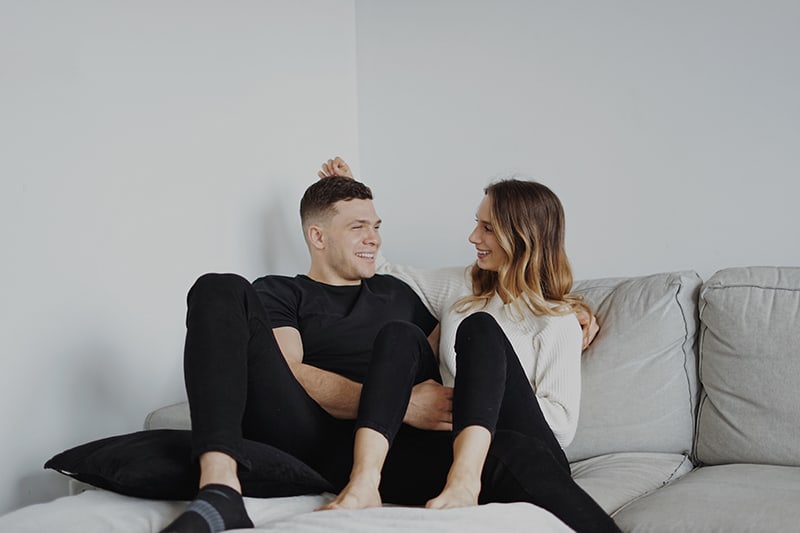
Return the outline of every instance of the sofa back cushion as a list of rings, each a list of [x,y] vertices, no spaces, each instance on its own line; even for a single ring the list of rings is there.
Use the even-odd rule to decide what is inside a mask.
[[[686,271],[633,278],[620,278],[580,281],[575,284],[574,291],[582,295],[598,316],[601,330],[583,358],[581,413],[575,439],[566,451],[570,462],[614,452],[650,452],[687,453],[691,450],[698,389],[695,343],[697,327],[697,297],[702,281],[695,272]]]
[[[713,275],[702,287],[699,303],[701,325],[699,341],[700,363],[700,377],[704,387],[698,415],[698,429],[695,446],[697,459],[707,464],[754,463],[800,466],[800,267],[749,267],[722,270]]]

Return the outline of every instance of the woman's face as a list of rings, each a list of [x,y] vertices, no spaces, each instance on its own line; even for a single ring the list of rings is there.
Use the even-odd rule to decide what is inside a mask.
[[[476,246],[477,252],[477,263],[478,267],[484,270],[497,271],[506,259],[506,253],[502,250],[497,241],[495,235],[491,222],[491,200],[489,195],[485,195],[479,206],[476,216],[476,227],[469,236],[469,242]]]

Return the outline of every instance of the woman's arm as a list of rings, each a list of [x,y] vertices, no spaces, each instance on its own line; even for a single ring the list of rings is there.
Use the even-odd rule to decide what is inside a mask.
[[[581,384],[581,363],[582,331],[574,314],[551,318],[546,327],[533,338],[534,362],[533,374],[531,380],[534,391],[545,418],[562,447],[566,447],[573,439],[576,431],[580,406]]]
[[[411,287],[420,298],[434,317],[440,320],[443,315],[456,300],[470,292],[467,283],[466,271],[464,267],[452,267],[436,269],[420,269],[409,266],[397,265],[390,263],[380,253],[376,259],[376,273],[390,275],[399,279]]]
[[[425,270],[412,267],[390,264],[380,253],[376,259],[376,271],[380,274],[392,275],[409,285],[421,299],[431,313],[439,320],[448,305],[455,301],[454,295],[458,297],[465,295],[470,286],[465,276],[465,268],[448,268],[432,270]],[[341,157],[337,156],[322,163],[318,176],[322,179],[333,176],[340,176],[355,179],[349,166]]]

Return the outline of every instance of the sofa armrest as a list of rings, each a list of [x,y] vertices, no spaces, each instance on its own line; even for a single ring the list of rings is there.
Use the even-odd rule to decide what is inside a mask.
[[[154,410],[145,417],[144,430],[165,429],[179,429],[186,430],[191,429],[191,424],[189,406],[188,402],[181,402]]]

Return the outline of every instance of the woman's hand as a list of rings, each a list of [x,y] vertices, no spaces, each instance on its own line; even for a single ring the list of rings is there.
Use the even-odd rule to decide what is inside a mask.
[[[583,336],[582,349],[586,350],[600,329],[595,316],[582,309],[575,312],[582,330]]]
[[[321,169],[318,173],[319,178],[322,179],[333,176],[337,176],[355,179],[350,168],[344,160],[338,156],[333,159],[330,159],[322,165]]]

